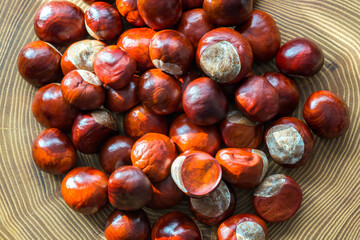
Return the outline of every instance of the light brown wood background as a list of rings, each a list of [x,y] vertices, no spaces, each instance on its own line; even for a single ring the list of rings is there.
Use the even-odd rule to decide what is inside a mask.
[[[321,72],[311,79],[296,79],[301,91],[301,102],[294,115],[301,118],[301,109],[306,98],[311,92],[324,89],[332,91],[344,97],[351,111],[351,127],[345,136],[336,140],[325,140],[315,137],[315,151],[310,162],[302,168],[291,170],[286,170],[271,162],[269,173],[286,173],[298,181],[303,190],[304,196],[301,208],[292,219],[283,223],[269,224],[271,240],[307,240],[312,239],[359,240],[360,236],[360,106],[359,102],[360,85],[360,0],[259,0],[256,7],[266,11],[274,17],[281,31],[283,43],[295,37],[310,37],[321,45],[325,53],[326,58],[324,67]],[[37,169],[31,158],[31,142],[43,129],[32,116],[31,105],[36,89],[21,79],[16,68],[17,55],[22,46],[29,42],[37,39],[33,31],[33,18],[38,8],[47,1],[35,0],[1,0],[0,17],[0,201],[0,239],[104,239],[103,231],[106,219],[112,210],[110,206],[94,216],[85,216],[71,211],[63,202],[60,192],[61,176],[57,177],[42,172]],[[251,191],[237,190],[238,203],[235,213],[254,213],[251,203]],[[87,156],[81,155],[78,165],[99,166],[96,155]],[[258,74],[275,69],[274,61],[263,65],[254,66],[254,72]],[[214,234],[216,227],[208,228],[200,224],[205,239],[215,239]],[[152,222],[167,211],[156,212],[146,209]],[[188,212],[185,201],[175,209]],[[71,0],[85,9],[86,5],[79,0]]]

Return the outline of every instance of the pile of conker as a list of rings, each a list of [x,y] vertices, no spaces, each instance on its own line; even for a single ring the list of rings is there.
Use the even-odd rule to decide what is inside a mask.
[[[296,168],[304,165],[311,157],[314,147],[313,133],[324,138],[336,138],[344,135],[349,126],[349,110],[343,98],[329,91],[319,91],[310,95],[303,108],[303,121],[290,115],[298,105],[300,96],[297,84],[290,77],[310,77],[320,71],[324,62],[324,54],[318,44],[306,38],[296,38],[281,46],[280,32],[273,18],[265,11],[253,10],[254,0],[117,0],[113,6],[110,1],[83,0],[90,5],[85,12],[71,2],[55,1],[47,3],[37,11],[34,22],[34,30],[40,40],[29,43],[20,51],[17,64],[19,72],[26,81],[39,88],[31,106],[36,120],[46,128],[33,142],[32,155],[36,166],[43,171],[53,174],[66,174],[61,185],[61,192],[66,204],[74,210],[83,214],[94,214],[104,208],[108,201],[115,208],[106,222],[105,233],[106,239],[181,239],[185,240],[202,239],[201,231],[192,218],[181,212],[171,212],[158,219],[152,228],[142,208],[165,209],[174,206],[187,197],[190,211],[198,222],[218,226],[217,238],[222,240],[239,239],[260,240],[269,238],[266,222],[282,222],[292,217],[301,206],[302,191],[295,179],[283,174],[266,175],[270,159],[286,168]],[[247,189],[254,188],[253,204],[258,216],[245,213],[232,216],[236,205],[234,188]],[[76,167],[77,151],[86,154],[99,154],[99,161],[103,171],[90,167]],[[251,71],[253,62],[265,62],[274,58],[279,71],[255,75]],[[119,124],[113,113],[124,113],[124,133],[119,136]],[[264,140],[269,154],[258,149]],[[56,49],[64,46],[66,50],[63,54]]]

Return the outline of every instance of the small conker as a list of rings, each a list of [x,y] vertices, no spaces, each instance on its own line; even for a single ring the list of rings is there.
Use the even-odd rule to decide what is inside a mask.
[[[265,178],[263,182],[258,186],[253,195],[253,204],[256,211],[259,216],[263,219],[269,222],[280,222],[285,221],[292,217],[296,212],[299,208],[302,200],[302,191],[300,187],[296,181],[290,177],[286,175],[280,174],[276,174]]]
[[[83,214],[94,214],[98,212],[106,206],[108,200],[107,196],[108,186],[108,178],[106,174],[99,170],[95,169],[91,167],[79,167],[70,171],[64,178],[61,185],[61,193],[63,197],[66,204],[74,210]]]
[[[130,137],[135,140],[136,140],[147,133],[158,133],[168,135],[168,124],[166,116],[156,114],[151,112],[146,108],[142,105],[138,105],[129,111],[126,116],[124,121],[124,125],[125,133]]]
[[[120,167],[124,165],[131,165],[131,156],[130,158],[132,147],[134,142],[131,138],[124,136],[117,135],[109,139],[102,145],[100,153],[100,164],[102,168],[106,173],[110,174]]]
[[[61,73],[60,62],[62,55],[55,47],[48,43],[41,41],[35,41],[27,44],[20,50],[17,61],[17,68],[22,78],[31,84],[37,87],[43,86],[61,79],[62,75]]]
[[[201,232],[199,228],[193,220],[185,214],[180,212],[171,212],[166,214],[157,220],[153,226],[151,236],[151,240],[160,240],[158,239],[167,240],[173,239],[180,240],[202,240]]]
[[[45,130],[38,135],[33,142],[32,147],[32,153],[33,159],[36,165],[39,169],[48,173],[58,175],[63,174],[67,172],[75,166],[76,160],[76,152],[74,147],[72,143],[68,137],[63,133],[59,130],[55,128],[51,128]]]
[[[113,6],[108,3],[104,2],[95,2],[89,6],[85,12],[85,25],[88,33],[94,38],[98,40],[111,41],[117,40],[121,33],[123,28],[121,17],[119,13]]]
[[[228,108],[228,102],[226,98],[218,84],[214,81],[207,77],[203,77],[195,80],[189,83],[185,90],[183,94],[182,101],[184,110],[188,118],[194,123],[202,126],[215,124],[225,118]]]
[[[137,7],[137,0],[116,0],[116,5],[118,10],[123,17],[132,25],[136,27],[140,27],[145,26],[145,23],[141,16]]]
[[[217,188],[221,181],[222,173],[221,166],[212,156],[207,153],[193,150],[189,150],[179,155],[174,161],[171,167],[171,175],[174,181],[179,188],[187,195],[191,197],[200,198],[208,195]]]
[[[319,72],[322,67],[324,63],[324,54],[322,50],[318,44],[313,41],[309,39],[303,38],[297,38],[292,40],[291,40],[283,45],[278,52],[276,58],[276,63],[279,70],[283,73],[289,75],[300,77],[310,77],[314,75]]]
[[[80,113],[76,118],[73,124],[72,131],[72,140],[76,149],[83,153],[88,154],[95,153],[99,151],[102,143],[111,137],[116,134],[118,129],[116,121],[112,115],[108,112],[104,110],[96,110],[88,113]]]
[[[170,170],[171,165],[177,155],[176,148],[174,144],[170,138],[165,135],[157,133],[147,133],[135,142],[132,149],[131,153],[131,157],[132,165],[140,169],[147,175],[151,182],[159,182],[164,180],[168,177]]]
[[[289,168],[293,168],[298,167],[303,165],[310,159],[313,152],[314,146],[314,141],[313,136],[310,130],[304,122],[296,118],[290,117],[283,117],[272,124],[266,131],[265,135],[265,139],[266,145],[272,159],[277,163]]]
[[[153,193],[151,183],[147,176],[138,168],[133,166],[122,166],[114,171],[109,178],[108,189],[108,193],[109,201],[111,205],[118,209],[128,211],[136,210],[140,209],[150,202]]]
[[[330,91],[322,90],[323,91],[318,91],[311,94],[306,101],[303,108],[303,115],[304,119],[309,126],[314,132],[317,135],[321,137],[330,139],[333,138],[337,138],[345,134],[349,127],[350,123],[349,109],[347,105],[343,99],[338,95]]]

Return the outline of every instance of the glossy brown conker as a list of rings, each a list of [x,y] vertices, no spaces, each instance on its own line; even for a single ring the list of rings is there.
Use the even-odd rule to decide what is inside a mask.
[[[248,41],[238,32],[232,29],[223,27],[215,29],[207,33],[200,39],[196,53],[196,62],[199,68],[208,76],[217,82],[224,84],[232,84],[240,81],[249,74],[253,63],[253,56],[251,47]]]
[[[264,129],[264,125],[259,122],[255,122],[244,116],[240,111],[234,110],[227,113],[226,118],[221,122],[220,129],[221,136],[223,141],[227,147],[234,148],[258,148],[261,144],[263,140]]]
[[[63,74],[65,75],[73,70],[80,69],[89,71],[94,73],[94,61],[96,56],[102,49],[106,47],[106,44],[100,41],[94,40],[83,40],[74,43],[68,47],[61,59],[61,66]]]
[[[209,126],[199,126],[191,122],[189,118],[184,114],[182,114],[174,119],[170,127],[169,136],[176,145],[180,153],[184,152],[188,150],[196,150],[201,151],[214,155],[219,149],[221,145],[221,138],[215,125]]]
[[[208,32],[214,29],[215,25],[210,22],[205,15],[204,11],[200,8],[197,8],[184,12],[180,21],[176,28],[176,30],[184,34],[191,42],[194,49],[195,50],[197,49],[198,43],[203,36]]]
[[[76,152],[74,147],[72,143],[68,137],[63,133],[59,130],[55,128],[51,128],[45,130],[38,135],[34,140],[32,146],[32,153],[33,159],[36,165],[39,169],[48,173],[58,175],[63,174],[67,172],[75,166],[76,160]]]
[[[87,31],[89,35],[98,40],[111,41],[117,40],[121,33],[123,28],[121,17],[119,13],[111,4],[104,2],[95,2],[88,7],[85,12],[85,24]]]
[[[310,77],[314,75],[319,72],[322,67],[324,63],[324,54],[322,50],[318,44],[313,41],[309,39],[303,38],[296,38],[285,43],[279,50],[276,56],[276,64],[279,70],[283,73],[289,75],[300,77]]]
[[[242,213],[244,214],[238,214],[231,217],[224,221],[219,227],[217,233],[218,240],[232,240],[236,239],[257,240],[268,240],[268,229],[266,224],[260,217],[250,214]]]
[[[207,153],[193,150],[189,150],[179,155],[174,161],[171,167],[171,175],[174,181],[179,188],[187,195],[191,197],[198,198],[204,197],[208,195],[217,188],[221,181],[222,176],[222,172],[220,164],[213,157]]]
[[[202,198],[189,198],[189,207],[191,211],[197,220],[207,225],[215,225],[219,224],[227,218],[232,215],[235,209],[236,203],[235,193],[233,189],[228,185],[224,182],[222,180],[218,187],[211,193],[209,195]]]
[[[61,79],[62,75],[61,73],[60,62],[62,55],[55,47],[48,43],[41,41],[35,41],[27,44],[21,49],[18,55],[17,62],[17,68],[22,78],[34,86],[39,87]]]
[[[292,217],[300,207],[302,200],[302,191],[300,187],[296,181],[290,177],[286,175],[280,174],[274,174],[264,179],[264,181],[258,186],[253,195],[253,204],[256,211],[259,216],[263,219],[269,222],[280,222],[285,221]]]
[[[187,72],[192,63],[194,55],[194,50],[191,43],[187,37],[182,33],[178,31],[169,29],[157,32],[152,39],[149,48],[149,52],[151,60],[155,67],[163,71],[173,75],[182,75]]]
[[[268,160],[265,153],[260,150],[247,148],[226,148],[220,150],[216,155],[215,159],[218,161],[222,168],[223,178],[234,186],[240,188],[246,189],[255,187],[262,181],[266,174],[268,169]]]
[[[106,206],[108,200],[107,196],[108,188],[108,178],[106,174],[99,170],[95,169],[91,167],[79,167],[74,169],[67,173],[61,184],[61,193],[63,197],[66,204],[74,210],[83,214],[94,214],[98,212]]]
[[[126,86],[130,81],[136,70],[136,62],[134,58],[133,58],[123,50],[116,45],[111,45],[101,50],[97,55],[94,61],[94,70],[96,74],[99,78],[105,85],[117,90],[122,88]]]
[[[136,140],[147,133],[158,133],[168,135],[168,124],[166,116],[156,114],[151,112],[146,108],[142,105],[138,105],[130,110],[127,114],[125,118],[124,123],[125,133],[130,137],[135,140]]]
[[[277,163],[289,168],[293,168],[298,167],[303,165],[310,159],[314,149],[314,141],[313,136],[310,130],[306,124],[302,121],[296,118],[292,117],[283,117],[278,120],[268,127],[265,133],[265,142],[268,150],[272,159]]]
[[[96,111],[80,113],[76,118],[73,124],[72,131],[72,140],[76,149],[83,153],[88,154],[95,153],[99,151],[103,143],[108,139],[117,133],[118,127],[116,121],[112,115],[108,112],[104,110],[94,110]]]
[[[274,118],[279,112],[279,95],[276,90],[265,77],[261,76],[254,75],[244,80],[236,91],[235,96],[235,102],[237,106],[241,112],[252,120],[256,122],[265,122],[270,120]]]
[[[143,74],[140,78],[138,83],[137,94],[139,99],[146,108],[155,113],[161,115],[165,115],[170,114],[176,111],[178,107],[179,103],[181,99],[181,91],[179,83],[175,78],[170,75],[165,73],[158,69],[151,69]]]
[[[120,167],[124,165],[131,165],[131,156],[130,158],[132,147],[134,142],[131,138],[124,136],[117,135],[112,137],[105,142],[102,146],[100,152],[100,164],[102,168],[106,173],[110,174]]]
[[[345,134],[349,127],[350,123],[349,109],[347,105],[343,99],[338,95],[330,91],[322,90],[323,91],[318,91],[311,94],[306,101],[303,108],[303,115],[304,119],[309,126],[314,132],[317,135],[321,137],[330,139],[339,137]]]
[[[268,72],[264,74],[263,75],[270,83],[275,89],[279,95],[279,115],[282,116],[288,116],[292,114],[297,106],[299,102],[300,94],[297,86],[295,82],[290,78],[283,74],[279,72]]]
[[[271,15],[261,10],[255,10],[251,12],[250,18],[236,28],[236,31],[240,32],[242,36],[248,40],[251,46],[254,57],[254,62],[264,62],[272,59],[276,54],[280,48],[281,40],[280,32],[274,20]]]
[[[65,132],[69,132],[75,119],[79,112],[76,108],[70,105],[64,98],[62,93],[60,84],[52,83],[40,88],[37,92],[34,98],[32,106],[32,111],[34,116],[38,122],[47,128],[57,128]]]
[[[145,23],[141,16],[137,7],[137,0],[116,0],[116,5],[118,10],[123,17],[132,25],[136,27],[140,27],[145,26]]]
[[[147,175],[151,182],[159,182],[165,180],[168,176],[170,171],[171,165],[177,155],[176,148],[174,144],[170,138],[165,135],[157,133],[147,133],[136,141],[132,147],[131,156],[132,165],[140,169]]]
[[[136,105],[140,102],[137,96],[137,85],[139,80],[139,76],[135,75],[133,75],[129,84],[122,88],[118,90],[113,89],[109,87],[106,87],[106,94],[105,107],[111,111],[114,112],[123,112],[127,111]]]
[[[241,24],[249,18],[253,8],[253,1],[251,0],[204,0],[203,4],[203,8],[207,17],[208,17],[210,21],[219,26],[233,26]]]
[[[180,212],[171,212],[166,214],[158,219],[153,226],[151,234],[151,240],[156,240],[161,239],[168,240],[172,239],[181,240],[202,240],[201,232],[199,228],[193,220],[185,214]]]
[[[202,126],[215,124],[225,118],[228,108],[228,102],[219,85],[214,81],[207,77],[203,77],[195,80],[189,83],[185,90],[183,94],[182,100],[183,108],[188,118],[194,123]]]
[[[56,44],[66,45],[71,43],[82,39],[85,35],[86,31],[84,21],[84,14],[80,7],[68,1],[52,1],[43,5],[37,12],[35,16],[34,23],[34,29],[36,34],[41,40]]]
[[[137,0],[137,6],[140,14],[146,24],[150,27],[156,30],[160,30],[170,28],[176,24],[181,17],[182,13],[182,4],[181,0],[168,0],[164,1],[152,0]]]
[[[153,29],[149,28],[133,28],[126,31],[120,36],[118,40],[117,45],[135,59],[137,63],[137,67],[139,71],[143,72],[155,67],[152,62],[150,58],[149,51],[149,46],[153,37],[156,33]]]
[[[150,224],[149,220],[147,216],[143,210],[133,211],[121,211],[116,209],[108,216],[105,227],[105,236],[107,240],[130,240],[134,239],[139,240],[147,240],[149,236],[150,232]]]
[[[150,202],[153,193],[151,183],[147,176],[138,168],[133,166],[122,166],[114,171],[109,178],[108,191],[109,201],[111,205],[118,209],[128,211],[136,210],[140,209]]]
[[[101,82],[96,75],[91,72],[84,70],[74,70],[66,74],[61,83],[61,90],[63,94],[64,99],[70,103],[73,106],[80,110],[93,110],[97,109],[102,106],[105,100],[105,93]]]

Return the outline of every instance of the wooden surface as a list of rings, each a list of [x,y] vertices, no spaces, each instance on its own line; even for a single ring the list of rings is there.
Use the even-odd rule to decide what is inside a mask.
[[[303,202],[299,211],[292,219],[283,223],[269,224],[270,232],[270,239],[292,240],[315,239],[358,240],[360,236],[360,127],[360,107],[359,103],[360,87],[360,0],[259,0],[256,7],[270,13],[275,19],[281,31],[283,43],[295,37],[310,37],[323,47],[326,58],[324,67],[321,72],[311,79],[297,79],[301,94],[301,102],[294,115],[301,118],[301,109],[306,98],[311,92],[324,89],[332,91],[344,97],[351,111],[351,126],[345,137],[335,140],[325,140],[315,137],[315,151],[311,160],[301,169],[287,170],[271,162],[268,174],[285,173],[297,180],[304,192]],[[60,193],[61,176],[57,177],[42,172],[37,169],[31,158],[31,142],[43,129],[32,116],[31,105],[36,89],[24,81],[17,72],[16,65],[17,55],[22,46],[36,39],[33,29],[33,18],[38,8],[47,1],[33,0],[2,0],[0,11],[0,102],[1,109],[0,124],[0,239],[104,239],[103,231],[106,219],[112,210],[111,206],[93,216],[85,216],[72,211],[65,205]],[[254,213],[251,203],[251,191],[237,190],[238,201],[236,213]],[[81,155],[78,165],[99,166],[96,155],[88,156]],[[276,69],[273,61],[266,64],[254,66],[254,72],[258,74]],[[217,227],[208,228],[200,224],[205,239],[216,239],[213,234]],[[152,222],[167,211],[156,212],[145,209]],[[188,212],[186,201],[174,209]],[[77,0],[73,0],[84,9],[86,5]]]

